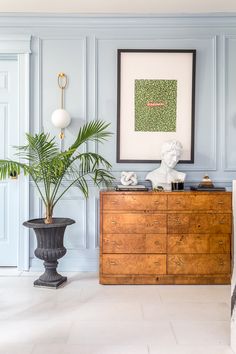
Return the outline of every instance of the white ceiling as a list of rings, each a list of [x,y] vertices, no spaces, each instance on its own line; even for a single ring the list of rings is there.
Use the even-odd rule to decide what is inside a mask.
[[[159,14],[168,13],[172,14],[195,13],[214,13],[219,12],[223,13],[230,12],[236,12],[236,0],[0,0],[0,12],[9,12],[54,13],[114,13],[123,14],[127,13],[132,14],[138,13],[149,14]]]

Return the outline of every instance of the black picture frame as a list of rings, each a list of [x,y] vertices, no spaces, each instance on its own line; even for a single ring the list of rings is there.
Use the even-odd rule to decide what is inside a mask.
[[[160,145],[164,142],[163,139],[168,140],[179,140],[183,145],[185,154],[179,163],[189,164],[194,163],[194,143],[195,109],[195,87],[196,65],[196,49],[118,49],[117,52],[117,163],[157,163],[161,162],[160,153]],[[172,77],[169,71],[173,71],[173,79],[177,81],[176,116],[176,134],[173,132],[135,132],[134,127],[134,82],[136,78],[141,79],[152,78],[152,69],[154,80],[161,80]],[[157,158],[153,156],[154,152],[149,153],[152,148],[153,142],[158,141],[157,146],[153,146],[156,150]],[[155,59],[158,65],[158,69],[156,73]],[[140,151],[141,148],[147,150],[142,157],[143,150]],[[180,108],[184,116],[184,118],[180,116]],[[178,93],[178,84],[181,88]],[[186,139],[186,143],[181,140]],[[130,136],[132,141],[129,141]]]

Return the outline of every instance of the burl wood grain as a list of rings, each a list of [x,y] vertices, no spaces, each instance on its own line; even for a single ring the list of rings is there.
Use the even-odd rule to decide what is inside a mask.
[[[105,284],[109,285],[114,284],[114,285],[121,284],[147,284],[154,285],[163,284],[168,285],[172,284],[181,285],[193,285],[222,284],[230,284],[230,275],[108,275],[100,274],[100,283],[105,285]]]
[[[137,194],[130,195],[120,194],[115,195],[104,195],[103,200],[103,204],[104,210],[113,210],[117,211],[128,210],[128,211],[133,210],[137,211],[142,210],[153,210],[151,211],[166,210],[167,208],[167,195],[149,195],[145,194],[141,195]]]
[[[149,214],[147,215],[143,213],[134,214],[128,213],[104,213],[103,218],[103,232],[106,233],[118,233],[116,234],[123,233],[135,234],[142,233],[167,233],[167,229],[166,214]]]
[[[231,246],[231,236],[230,234],[226,235],[225,234],[221,234],[219,235],[213,235],[211,236],[209,241],[210,245],[210,253],[217,253],[221,254],[222,253],[228,253],[230,258]]]
[[[166,255],[151,255],[153,254],[145,255],[138,255],[130,254],[126,255],[114,254],[104,254],[103,259],[103,274],[145,274],[166,274]]]
[[[168,274],[194,274],[198,275],[203,274],[226,274],[230,272],[230,259],[228,255],[224,254],[213,254],[215,255],[203,254],[199,255],[193,254],[177,254],[175,255],[168,255],[167,268]]]
[[[166,253],[166,234],[104,234],[103,239],[103,252],[106,253]]]
[[[231,240],[232,216],[231,193],[227,192],[218,193],[214,192],[162,192],[158,193],[150,192],[101,192],[100,237],[100,283],[105,284],[229,284],[231,277]]]
[[[217,214],[209,213],[198,214],[194,213],[190,214],[179,213],[177,214],[168,214],[168,233],[174,233],[178,232],[183,233],[231,233],[231,218],[232,218],[231,214],[225,214],[221,213]]]
[[[168,254],[183,253],[226,253],[230,253],[230,234],[187,234],[181,233],[183,234],[168,234]]]
[[[198,195],[200,194],[182,195],[184,194],[176,195],[168,195],[168,210],[184,211],[189,210],[193,210],[194,212],[208,210],[212,210],[220,212],[220,211],[225,212],[231,212],[231,194],[221,193],[223,194],[211,194],[203,195],[205,194]]]

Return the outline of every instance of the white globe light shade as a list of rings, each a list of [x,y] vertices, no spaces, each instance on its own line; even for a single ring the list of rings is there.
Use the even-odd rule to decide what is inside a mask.
[[[52,114],[51,119],[53,124],[56,128],[60,128],[63,129],[67,127],[70,123],[71,122],[71,118],[67,111],[63,109],[56,109]]]

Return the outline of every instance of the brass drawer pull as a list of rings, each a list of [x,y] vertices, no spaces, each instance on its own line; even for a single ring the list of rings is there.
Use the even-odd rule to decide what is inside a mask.
[[[219,240],[218,243],[221,247],[224,243],[222,240]]]
[[[112,241],[112,244],[116,247],[118,248],[122,246],[122,242],[120,241]]]
[[[113,225],[117,223],[116,221],[113,221],[111,222]]]
[[[159,224],[159,221],[154,221],[154,222],[150,224],[146,224],[147,227],[151,227],[155,226]]]
[[[155,261],[154,264],[158,266],[160,265],[160,261]]]
[[[110,260],[110,262],[109,260],[110,265],[117,265],[119,264],[115,261]]]
[[[222,220],[218,223],[223,224],[225,224],[225,222],[226,221]]]
[[[224,266],[224,261],[223,260],[219,260],[219,264],[220,266]]]
[[[178,224],[182,223],[181,222],[179,218],[177,218],[173,220]]]
[[[156,204],[160,204],[160,202],[158,201],[153,202]]]
[[[181,204],[181,201],[177,200],[176,203],[177,204]]]
[[[222,201],[218,201],[218,204],[224,204],[224,202]]]

